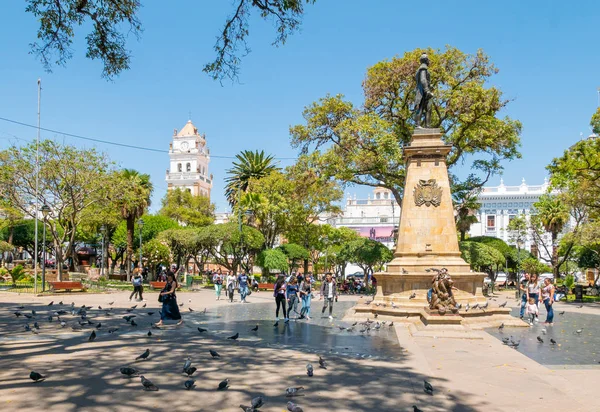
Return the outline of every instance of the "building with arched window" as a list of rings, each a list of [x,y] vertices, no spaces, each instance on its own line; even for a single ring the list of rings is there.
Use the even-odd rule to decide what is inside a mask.
[[[202,195],[210,198],[212,186],[212,175],[208,175],[210,157],[210,153],[206,143],[205,134],[199,134],[198,130],[194,125],[190,119],[180,131],[174,130],[169,149],[170,166],[166,173],[166,179],[169,190],[176,188],[180,188],[188,191],[195,195]]]

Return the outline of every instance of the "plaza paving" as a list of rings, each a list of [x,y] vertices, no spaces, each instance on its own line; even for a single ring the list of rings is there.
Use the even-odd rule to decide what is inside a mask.
[[[157,294],[146,294],[147,308],[133,310],[138,326],[133,328],[122,319],[129,307],[128,293],[59,295],[36,298],[30,295],[0,294],[0,410],[105,411],[139,410],[144,411],[236,411],[240,403],[248,404],[252,397],[262,395],[267,401],[260,411],[282,411],[286,409],[285,387],[304,386],[306,395],[293,399],[306,411],[410,411],[415,404],[424,411],[473,411],[542,410],[551,407],[579,411],[600,410],[595,394],[600,371],[596,353],[600,308],[592,306],[578,309],[573,305],[562,305],[566,313],[557,318],[553,331],[547,331],[547,340],[555,334],[560,347],[536,346],[527,342],[538,335],[538,327],[504,331],[504,335],[522,336],[519,350],[510,349],[494,336],[497,332],[475,332],[477,339],[448,339],[411,336],[407,328],[398,324],[367,333],[339,329],[354,323],[343,319],[344,312],[353,306],[357,297],[342,297],[335,307],[333,322],[320,316],[320,301],[313,301],[313,320],[309,323],[299,320],[273,327],[274,303],[270,292],[253,293],[246,305],[215,300],[211,291],[178,294],[185,323],[179,327],[172,325],[159,330],[150,328],[150,322],[158,320]],[[75,316],[63,316],[69,325],[63,329],[56,321],[48,323],[47,311],[60,309],[57,304],[61,299],[68,306],[92,305],[95,309],[88,311],[94,323],[103,323],[94,342],[87,342],[92,326],[74,332],[69,326],[76,323]],[[118,368],[129,365],[135,367],[160,388],[158,392],[145,392],[138,378],[123,378]],[[184,390],[181,369],[188,355],[198,369],[194,377],[197,387],[191,391]],[[26,307],[21,312],[37,311],[36,319],[17,318],[13,313],[20,304]],[[27,377],[32,369],[48,376],[44,382],[34,383]],[[38,334],[25,331],[22,325],[36,321],[41,325]],[[432,397],[423,392],[423,379],[430,381],[436,389]],[[225,391],[216,391],[218,382],[230,378],[230,388]],[[152,352],[145,362],[133,360],[147,348]],[[304,370],[309,361],[315,368],[315,375],[309,379]],[[327,358],[328,370],[318,368],[318,356]],[[112,317],[97,309],[97,305],[108,308],[113,300]],[[222,358],[213,360],[208,353],[209,348],[218,351]],[[572,328],[583,328],[585,334],[573,335]],[[241,334],[237,342],[226,339],[237,332]],[[107,333],[110,327],[119,327],[115,333]],[[259,324],[257,333],[249,330]],[[46,306],[52,299],[55,303],[53,307]],[[198,333],[199,326],[209,331]]]

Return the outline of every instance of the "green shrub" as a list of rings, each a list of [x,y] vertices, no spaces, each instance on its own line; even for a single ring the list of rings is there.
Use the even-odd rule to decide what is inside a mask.
[[[575,284],[575,279],[573,275],[567,275],[564,280],[563,283],[563,284],[567,289],[570,292],[574,286]]]
[[[22,265],[16,265],[9,273],[11,276],[13,283],[15,283],[20,280],[26,277],[27,275]]]

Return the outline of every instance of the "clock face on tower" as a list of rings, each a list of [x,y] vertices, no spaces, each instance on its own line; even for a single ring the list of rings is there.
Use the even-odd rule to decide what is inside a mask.
[[[188,150],[189,146],[189,143],[187,141],[183,141],[185,142],[182,142],[180,146],[183,151]]]

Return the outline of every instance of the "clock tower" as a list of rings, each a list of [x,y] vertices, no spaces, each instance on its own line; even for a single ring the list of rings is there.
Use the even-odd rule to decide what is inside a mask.
[[[186,124],[179,132],[175,128],[169,148],[170,166],[166,173],[166,179],[169,190],[176,188],[187,190],[196,196],[201,195],[210,198],[210,194],[212,186],[212,175],[209,175],[208,168],[210,160],[209,150],[206,145],[205,134],[200,134],[190,119]]]

